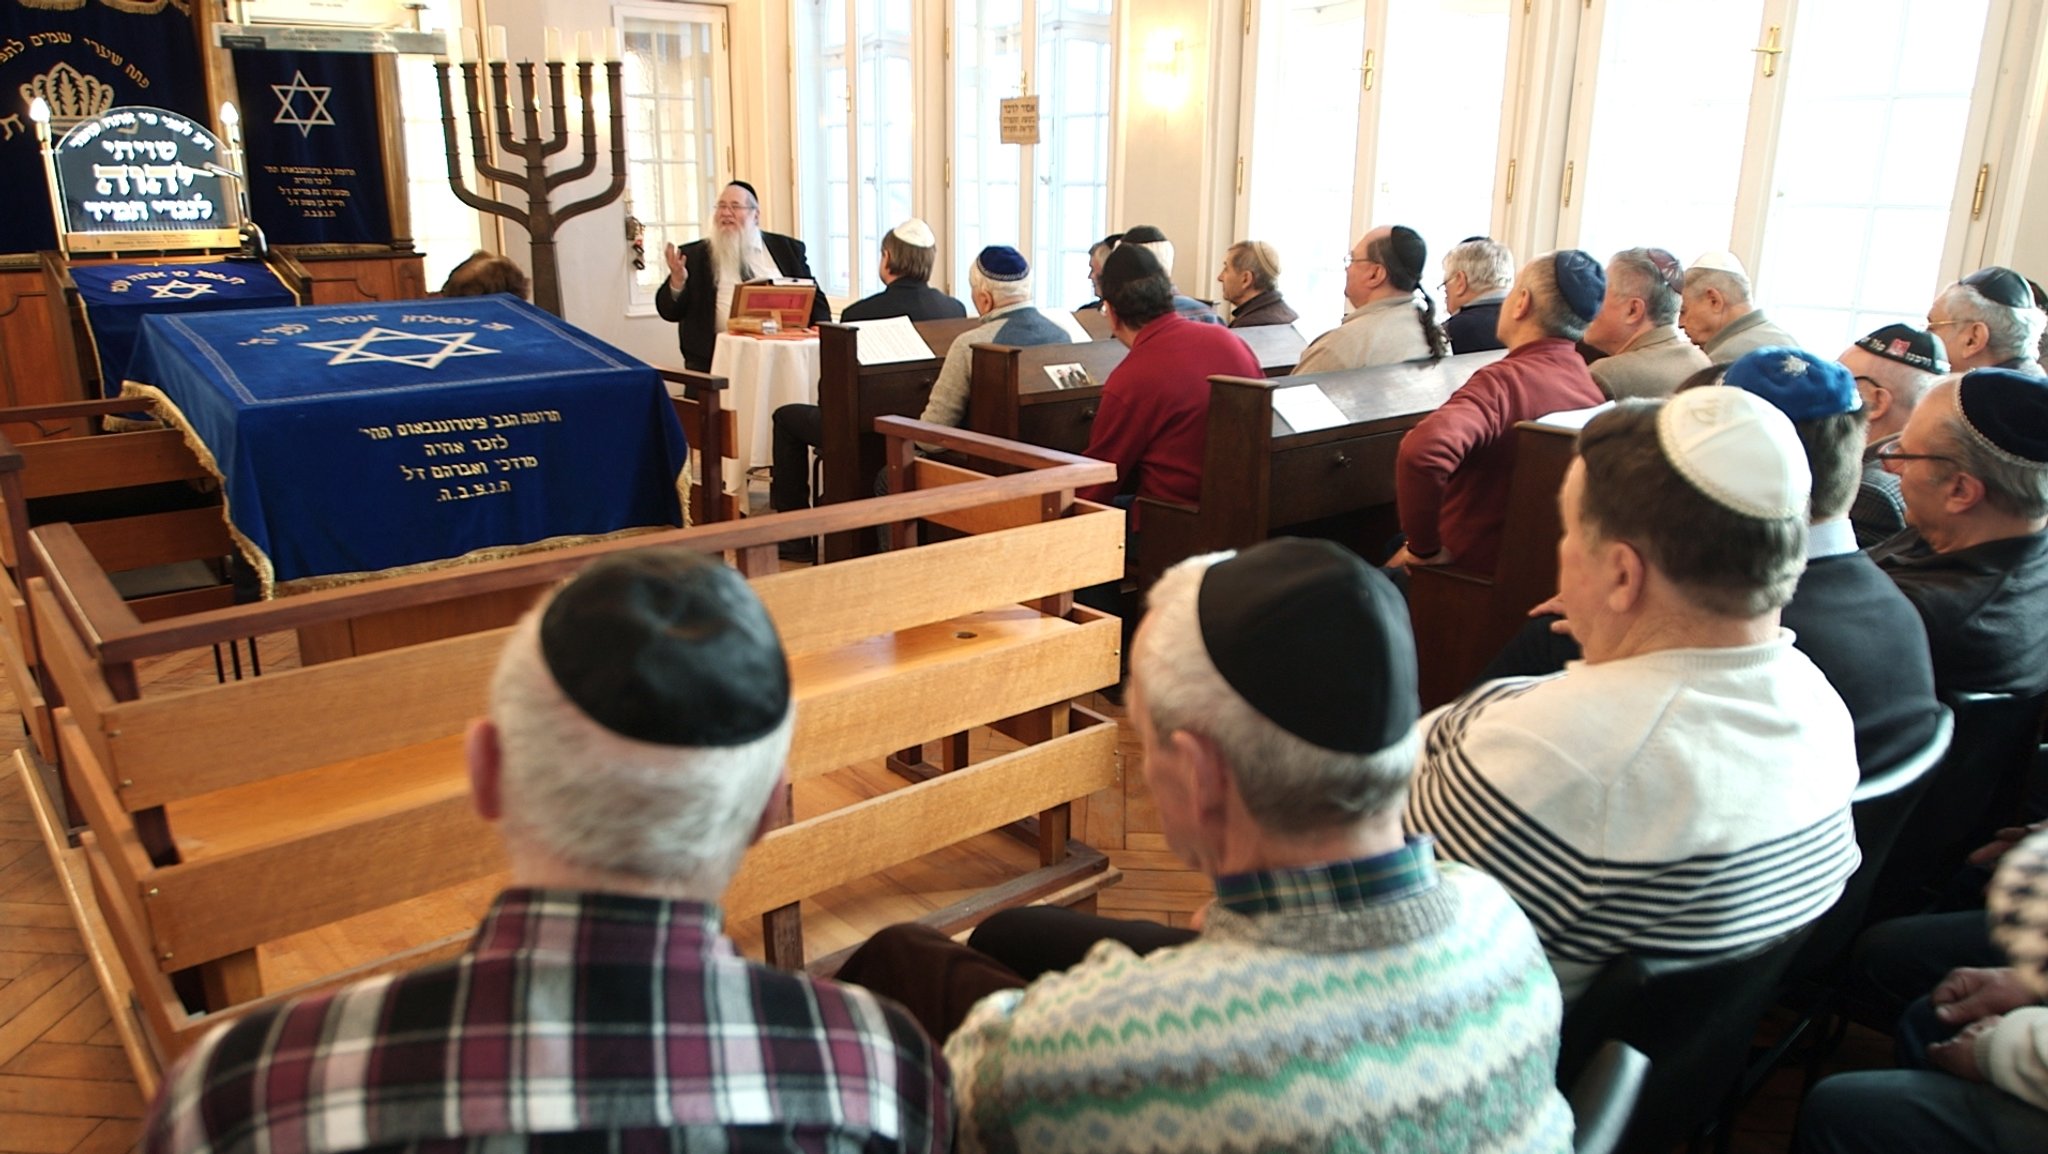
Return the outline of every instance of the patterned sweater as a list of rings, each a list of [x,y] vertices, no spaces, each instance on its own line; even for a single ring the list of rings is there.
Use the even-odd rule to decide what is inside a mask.
[[[1497,882],[1453,864],[1438,871],[1426,838],[1393,855],[1327,867],[1223,879],[1205,932],[1194,941],[1140,958],[1118,942],[1100,942],[1078,967],[981,1000],[949,1043],[961,1150],[1175,1152],[1354,1150],[1567,1151],[1571,1146],[1572,1118],[1553,1084],[1562,1001],[1529,924]],[[1402,854],[1410,859],[1391,871],[1375,868]]]

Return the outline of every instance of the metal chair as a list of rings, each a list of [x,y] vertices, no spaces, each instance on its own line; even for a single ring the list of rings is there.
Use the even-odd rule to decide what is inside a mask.
[[[1573,1154],[1612,1154],[1620,1148],[1650,1068],[1650,1061],[1639,1051],[1619,1040],[1609,1039],[1595,1053],[1574,1082],[1567,1096],[1575,1122]]]

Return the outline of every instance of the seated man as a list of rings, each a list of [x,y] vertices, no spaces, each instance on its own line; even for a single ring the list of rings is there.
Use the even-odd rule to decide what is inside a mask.
[[[1934,387],[1914,411],[1900,437],[1881,452],[1887,467],[1899,477],[1910,530],[1871,553],[1923,616],[1932,648],[1936,685],[1944,692],[1977,691],[2031,695],[2048,692],[2048,381],[2009,369],[1978,369]]]
[[[1084,455],[1117,465],[1118,480],[1076,491],[1082,499],[1106,503],[1123,492],[1181,504],[1199,503],[1206,438],[1210,375],[1263,376],[1255,356],[1240,338],[1223,327],[1206,327],[1184,319],[1174,308],[1174,291],[1164,267],[1143,246],[1126,242],[1106,260],[1100,281],[1104,311],[1114,335],[1130,352],[1108,375]]]
[[[1460,568],[1491,575],[1494,569],[1514,465],[1514,424],[1551,413],[1597,405],[1605,399],[1574,344],[1600,309],[1606,279],[1599,265],[1583,252],[1570,250],[1542,255],[1523,268],[1500,312],[1499,331],[1508,356],[1479,370],[1436,411],[1427,416],[1401,440],[1396,467],[1397,505],[1406,543],[1388,563],[1394,566],[1456,563]]]
[[[1147,225],[1133,226],[1119,237],[1119,246],[1134,245],[1147,251],[1155,257],[1171,279],[1176,251],[1172,243],[1160,229]],[[1220,325],[1226,324],[1209,303],[1181,294],[1176,287],[1173,298],[1175,311],[1184,318],[1198,323]],[[1097,291],[1101,292],[1099,273],[1097,277]]]
[[[441,297],[465,297],[507,293],[529,300],[530,281],[524,270],[508,258],[482,250],[477,250],[450,273],[440,293]]]
[[[678,342],[686,369],[709,372],[719,333],[724,331],[737,287],[751,280],[781,277],[814,280],[802,240],[760,229],[760,201],[749,183],[735,180],[724,187],[715,203],[711,235],[679,247],[669,243],[663,251],[670,275],[659,287],[654,301],[659,316],[678,325]],[[810,321],[812,326],[831,319],[825,293],[815,293]]]
[[[1090,311],[1099,311],[1101,305],[1099,279],[1103,262],[1122,240],[1122,233],[1113,233],[1094,243],[1089,250],[1090,273],[1089,277],[1091,288],[1097,292],[1096,297],[1078,308],[1075,312]]]
[[[1990,265],[1947,287],[1938,295],[1927,314],[1928,328],[1941,340],[1952,368],[1958,372],[1987,367],[2004,368],[2040,376],[2039,348],[2048,320],[2031,282],[2012,269]]]
[[[1950,369],[1941,343],[1931,332],[1903,324],[1889,324],[1860,339],[1836,359],[1854,375],[1869,421],[1861,482],[1849,515],[1859,548],[1871,549],[1905,530],[1905,508],[1898,477],[1885,468],[1878,450],[1900,434],[1925,393]]]
[[[878,275],[884,286],[882,291],[848,305],[840,316],[843,323],[905,316],[914,322],[965,317],[967,308],[958,300],[932,287],[929,282],[936,254],[936,240],[929,226],[919,218],[911,218],[896,227],[882,239]]]
[[[1426,246],[1417,232],[1404,226],[1375,228],[1360,239],[1347,258],[1345,297],[1351,309],[1338,327],[1316,337],[1302,353],[1294,372],[1300,374],[1343,370],[1422,359],[1438,360],[1448,349],[1435,320],[1434,305],[1426,292],[1417,293],[1426,264]]]
[[[1443,287],[1447,316],[1441,327],[1452,353],[1459,354],[1505,348],[1497,333],[1499,310],[1513,284],[1515,269],[1512,253],[1506,246],[1486,237],[1473,237],[1455,246],[1443,257]]]
[[[1671,254],[1658,248],[1633,248],[1616,253],[1608,263],[1606,292],[1600,312],[1587,327],[1583,340],[1606,355],[1590,364],[1590,373],[1608,395],[1616,399],[1669,397],[1686,378],[1709,365],[1708,358],[1676,327],[1685,283],[1685,272]]]
[[[1678,325],[1714,364],[1726,364],[1755,349],[1768,346],[1797,347],[1801,342],[1774,324],[1751,301],[1751,283],[1740,260],[1730,252],[1713,252],[1700,255],[1686,272]]]
[[[1446,855],[1499,877],[1534,921],[1569,1003],[1609,960],[1629,952],[1701,957],[1755,945],[1795,930],[1830,909],[1860,859],[1848,803],[1858,778],[1852,723],[1840,698],[1778,623],[1804,562],[1810,478],[1798,437],[1784,414],[1748,392],[1718,387],[1683,391],[1667,402],[1626,401],[1587,424],[1558,499],[1565,533],[1558,547],[1560,601],[1585,658],[1557,676],[1489,682],[1422,720],[1426,743],[1408,805],[1409,828],[1436,835]]]
[[[1527,919],[1491,877],[1435,859],[1429,839],[1402,839],[1399,806],[1416,758],[1416,664],[1406,609],[1390,582],[1353,554],[1327,542],[1280,538],[1241,552],[1187,559],[1158,580],[1134,647],[1130,716],[1145,752],[1141,763],[1172,852],[1214,880],[1217,896],[1200,934],[1150,927],[1183,943],[1138,956],[1119,939],[1097,943],[1076,966],[1029,983],[998,962],[920,926],[893,927],[861,949],[840,976],[906,992],[936,1029],[965,1016],[947,1043],[963,1150],[1166,1151],[1418,1149],[1483,1151],[1569,1151],[1573,1122],[1554,1085],[1561,1000]],[[1117,925],[1056,910],[1011,911],[1011,937],[1032,937],[1039,926]]]
[[[1298,314],[1285,301],[1277,286],[1280,264],[1276,250],[1267,242],[1247,240],[1230,245],[1216,279],[1224,299],[1232,306],[1229,327],[1236,328],[1289,325],[1298,319]]]
[[[600,558],[523,619],[508,640],[490,689],[490,718],[473,724],[466,749],[476,810],[502,832],[513,887],[498,896],[467,952],[452,960],[248,1013],[209,1034],[167,1073],[143,1146],[151,1154],[206,1151],[792,1149],[945,1151],[953,1128],[944,1067],[923,1031],[900,1009],[866,992],[745,960],[721,931],[718,903],[780,783],[794,723],[788,667],[774,625],[744,579],[716,561],[678,548],[654,548]]]

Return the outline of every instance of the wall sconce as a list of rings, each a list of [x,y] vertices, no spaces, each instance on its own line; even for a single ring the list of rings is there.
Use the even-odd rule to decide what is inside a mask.
[[[1186,49],[1183,33],[1176,29],[1161,29],[1153,32],[1147,37],[1140,65],[1141,90],[1147,102],[1163,109],[1177,109],[1186,102],[1189,92],[1185,63]]]

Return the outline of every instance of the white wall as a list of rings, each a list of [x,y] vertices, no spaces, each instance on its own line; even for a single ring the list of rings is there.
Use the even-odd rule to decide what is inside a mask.
[[[1235,141],[1236,103],[1226,100],[1212,78],[1217,49],[1215,23],[1220,8],[1237,13],[1239,0],[1123,0],[1119,7],[1117,155],[1114,162],[1110,216],[1113,231],[1147,223],[1160,228],[1175,244],[1174,282],[1183,292],[1209,300],[1216,294],[1212,279],[1222,251],[1214,237],[1219,227],[1214,202],[1218,174],[1235,162],[1217,160],[1209,130],[1212,119],[1228,123]],[[1177,83],[1166,84],[1160,67],[1176,39],[1181,46]],[[1232,225],[1225,210],[1219,229],[1226,234]],[[1227,30],[1234,38],[1239,30],[1234,17]]]

